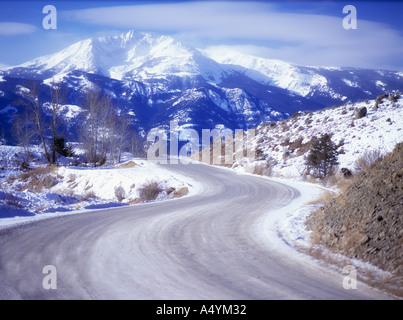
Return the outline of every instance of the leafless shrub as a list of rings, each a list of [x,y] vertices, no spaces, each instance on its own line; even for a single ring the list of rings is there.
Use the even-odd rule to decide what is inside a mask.
[[[253,171],[253,174],[259,175],[263,175],[264,170],[266,166],[266,164],[255,164]]]
[[[22,191],[28,189],[35,192],[42,192],[42,188],[50,189],[58,183],[57,177],[53,174],[56,172],[57,168],[56,166],[47,166],[43,167],[38,167],[32,170],[25,172],[14,178],[14,181],[21,183],[18,187],[19,191]]]
[[[139,190],[140,199],[142,202],[146,201],[150,201],[154,200],[158,197],[159,193],[163,191],[162,187],[161,187],[157,181],[151,181],[153,182],[149,182],[142,186]]]
[[[117,186],[119,187],[115,187],[115,195],[117,199],[121,202],[122,201],[126,198],[126,193],[123,187],[121,186]]]
[[[56,177],[52,175],[47,175],[43,180],[43,186],[48,189],[49,189],[58,184],[58,181]]]
[[[272,176],[273,172],[272,168],[277,164],[277,161],[271,158],[269,158],[265,161],[260,161],[254,165],[253,174],[264,176]]]
[[[363,172],[371,167],[376,161],[382,157],[382,152],[378,149],[374,149],[376,150],[370,150],[365,152],[360,158],[356,160],[355,165],[355,169],[360,172]]]
[[[39,177],[51,174],[56,172],[57,171],[57,167],[52,165],[53,166],[45,166],[37,167],[34,169],[27,172],[21,174],[19,178],[24,181],[30,179],[28,178],[35,177],[33,176]]]
[[[84,195],[83,194],[82,201],[86,201],[90,199],[95,199],[96,197],[95,192],[92,190],[87,191]]]

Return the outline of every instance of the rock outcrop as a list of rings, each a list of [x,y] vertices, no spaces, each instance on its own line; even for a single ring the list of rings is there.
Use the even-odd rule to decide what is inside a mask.
[[[321,244],[333,251],[354,258],[366,261],[384,270],[389,271],[398,276],[403,276],[403,143],[398,143],[393,152],[377,160],[372,166],[362,173],[355,176],[354,180],[345,191],[337,197],[309,216],[306,222],[308,229],[313,230],[313,236],[317,243]]]

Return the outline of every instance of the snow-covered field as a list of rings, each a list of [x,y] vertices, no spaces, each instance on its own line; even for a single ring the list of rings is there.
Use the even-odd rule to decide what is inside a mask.
[[[198,183],[187,177],[172,173],[166,168],[154,164],[144,159],[130,159],[116,166],[97,168],[92,168],[65,166],[51,168],[40,165],[36,165],[35,174],[25,173],[11,168],[0,171],[0,226],[8,225],[66,214],[79,213],[91,210],[103,209],[126,205],[136,205],[148,201],[157,201],[173,199],[179,197],[193,194],[200,187]],[[155,200],[146,200],[141,198],[141,188],[155,181],[161,190]],[[8,149],[9,155],[18,152],[18,147],[10,147],[0,146],[4,150]]]

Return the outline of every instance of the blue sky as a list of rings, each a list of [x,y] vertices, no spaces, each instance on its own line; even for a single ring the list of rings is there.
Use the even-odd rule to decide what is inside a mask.
[[[171,35],[188,44],[201,48],[234,49],[259,56],[283,60],[302,65],[342,66],[396,70],[403,71],[403,1],[314,1],[310,2],[294,1],[130,1],[0,1],[0,65],[16,65],[40,56],[56,52],[79,40],[105,35],[114,35],[132,30],[147,31]],[[45,16],[42,12],[43,6],[50,4],[57,8],[57,30],[44,30],[41,22]],[[357,10],[357,29],[344,30],[342,23],[346,15],[342,12],[344,5],[354,5]]]

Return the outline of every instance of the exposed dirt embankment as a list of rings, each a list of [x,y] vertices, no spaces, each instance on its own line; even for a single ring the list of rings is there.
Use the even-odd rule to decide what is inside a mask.
[[[396,146],[393,152],[378,160],[369,168],[359,175],[355,179],[343,193],[309,216],[306,222],[308,229],[313,231],[312,236],[315,243],[323,245],[334,252],[340,253],[346,256],[366,261],[384,270],[392,272],[396,276],[403,277],[403,142]]]

